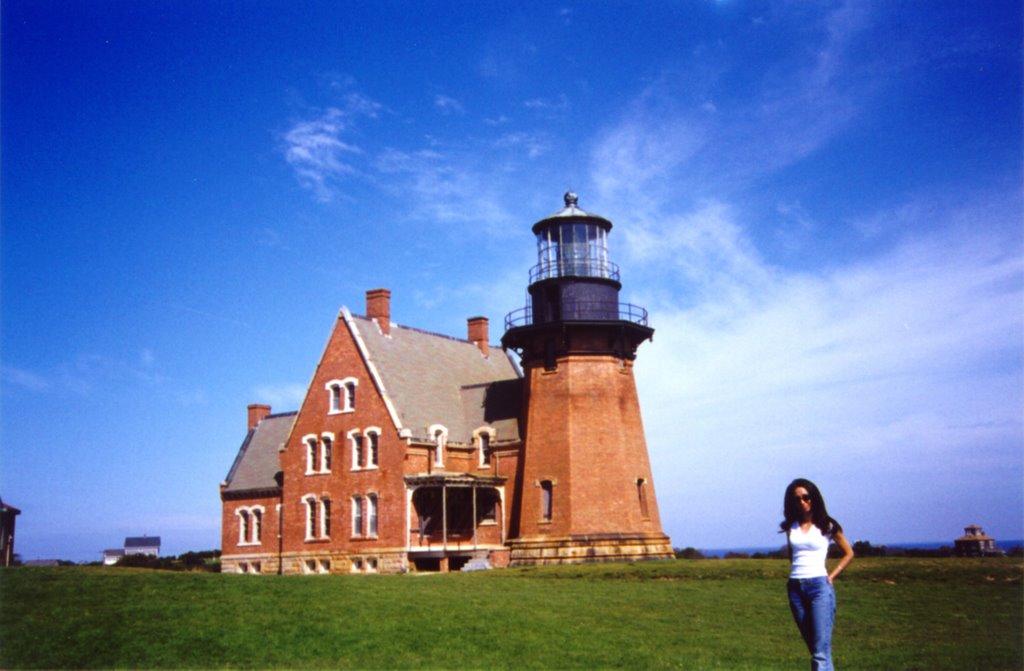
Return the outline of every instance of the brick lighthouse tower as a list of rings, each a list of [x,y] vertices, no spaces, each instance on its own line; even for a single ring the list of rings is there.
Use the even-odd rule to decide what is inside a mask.
[[[670,539],[662,533],[632,367],[638,346],[653,335],[643,308],[619,302],[619,268],[609,260],[607,238],[613,224],[605,218],[580,210],[575,193],[565,193],[565,208],[533,225],[538,247],[538,263],[530,271],[528,306],[507,315],[502,345],[519,353],[525,378],[526,437],[518,484],[522,489],[510,544],[512,565],[522,565],[672,558]]]

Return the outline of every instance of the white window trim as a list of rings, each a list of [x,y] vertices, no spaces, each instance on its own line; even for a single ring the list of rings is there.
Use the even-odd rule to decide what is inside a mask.
[[[363,529],[366,519],[366,508],[364,504],[363,497],[357,495],[351,497],[352,506],[351,515],[351,538],[364,538]],[[357,526],[357,510],[361,513],[358,517],[359,523]]]
[[[326,461],[327,447],[326,443],[329,442],[331,447],[331,463],[333,464],[335,457],[335,434],[331,432],[323,432],[320,437],[319,453],[318,457],[319,473],[330,473],[332,466],[327,466]]]
[[[316,434],[308,434],[302,437],[302,443],[305,449],[306,467],[305,475],[312,475],[320,472],[317,468],[319,459],[319,440]]]
[[[496,430],[492,427],[485,426],[479,428],[473,432],[473,439],[478,451],[479,461],[479,468],[483,469],[487,469],[492,466],[485,462],[485,456],[483,446],[482,436],[488,436],[489,447],[491,450],[493,459],[493,447],[496,437]]]
[[[330,536],[326,527],[327,525],[327,508],[330,504],[330,497],[326,496],[317,499],[319,511],[318,529],[319,535],[319,539],[325,540],[329,540]]]
[[[325,388],[328,392],[328,415],[351,413],[355,411],[355,405],[350,397],[348,388],[350,384],[353,389],[353,395],[358,388],[359,380],[353,377],[347,377],[343,379],[334,379],[325,383]]]
[[[364,468],[372,470],[379,469],[380,449],[380,444],[382,433],[380,427],[372,426],[363,430],[362,434],[364,438],[364,447],[366,458],[366,464]],[[375,435],[377,442],[377,459],[376,463],[371,463],[371,458],[373,451],[371,450],[368,436],[371,434]]]
[[[263,519],[265,516],[265,507],[261,505],[243,506],[236,508],[235,513],[239,520],[239,531],[238,546],[258,546],[262,544]],[[242,514],[249,516],[249,531],[248,538],[244,538],[244,528],[242,525]],[[259,517],[253,514],[259,512]]]
[[[356,439],[363,437],[363,432],[359,429],[352,429],[346,434],[349,441],[351,454],[350,465],[352,471],[362,470],[362,465],[359,461],[359,452]],[[365,442],[363,448],[365,452],[366,447]]]
[[[379,514],[380,510],[380,495],[376,492],[371,492],[366,495],[365,500],[364,511],[366,531],[366,538],[379,538],[380,522]],[[375,520],[376,531],[371,532],[371,517]]]
[[[313,510],[320,513],[318,498],[313,494],[308,494],[300,498],[305,510],[305,542],[318,540],[317,536],[310,534],[310,512]],[[322,522],[317,520],[318,527]]]
[[[444,453],[446,448],[448,436],[448,430],[445,426],[438,424],[430,426],[428,430],[430,435],[434,442],[435,453],[433,462],[434,466],[444,468]]]

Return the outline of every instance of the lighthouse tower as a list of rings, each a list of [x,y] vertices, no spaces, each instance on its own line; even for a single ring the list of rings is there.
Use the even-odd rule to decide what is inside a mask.
[[[632,366],[638,346],[653,335],[643,308],[619,302],[619,269],[609,258],[607,241],[612,222],[579,209],[576,194],[566,193],[564,209],[536,223],[532,229],[537,239],[538,263],[530,271],[528,306],[507,315],[502,345],[519,353],[525,378],[526,435],[519,480],[519,509],[514,512],[511,546],[511,565],[525,565],[672,558],[671,540],[662,532]]]

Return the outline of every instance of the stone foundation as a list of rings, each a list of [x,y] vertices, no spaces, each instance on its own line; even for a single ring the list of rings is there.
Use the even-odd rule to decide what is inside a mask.
[[[509,566],[527,566],[600,562],[653,560],[674,558],[670,540],[665,534],[609,534],[574,535],[526,538],[508,541],[511,551]]]

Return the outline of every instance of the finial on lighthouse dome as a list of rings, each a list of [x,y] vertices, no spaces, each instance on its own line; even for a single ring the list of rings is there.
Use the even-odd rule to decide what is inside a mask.
[[[564,200],[566,208],[576,208],[578,204],[578,197],[576,193],[572,191],[567,191],[564,195]]]

